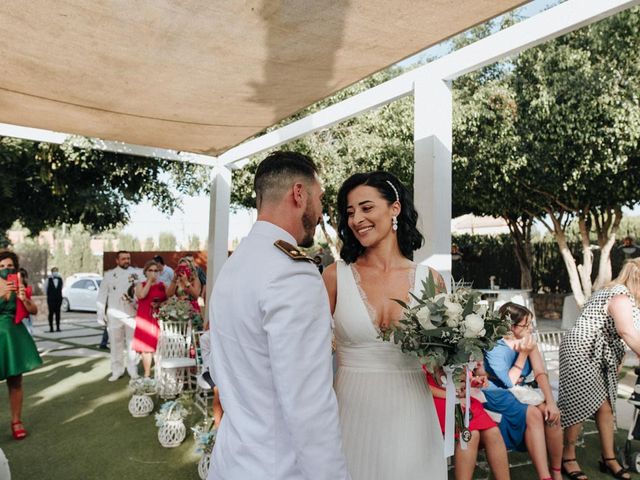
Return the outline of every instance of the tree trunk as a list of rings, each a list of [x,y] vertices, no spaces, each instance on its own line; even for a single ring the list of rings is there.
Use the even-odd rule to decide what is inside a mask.
[[[514,249],[520,270],[520,288],[529,290],[533,287],[531,270],[532,266],[531,231],[532,220],[527,217],[515,218],[503,217],[507,223],[514,243]]]
[[[623,215],[620,207],[614,207],[609,213],[609,221],[595,222],[598,236],[598,241],[600,248],[600,255],[598,273],[593,289],[600,289],[612,280],[611,253],[612,249],[615,243],[616,237]]]
[[[550,213],[551,218],[553,222],[554,227],[552,232],[557,243],[567,271],[569,276],[570,285],[577,304],[580,309],[582,308],[586,300],[580,281],[580,277],[576,263],[567,243],[566,237],[562,226],[560,220]]]
[[[589,230],[586,219],[589,214],[588,212],[580,215],[578,224],[581,238],[583,259],[582,264],[577,266],[583,293],[586,301],[591,296],[592,290],[592,285],[591,276],[593,268],[593,256],[589,236]]]

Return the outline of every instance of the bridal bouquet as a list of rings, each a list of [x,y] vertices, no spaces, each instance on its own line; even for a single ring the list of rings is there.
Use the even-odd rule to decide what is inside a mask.
[[[466,383],[467,406],[469,404],[470,372],[475,364],[483,358],[482,350],[491,350],[499,339],[509,332],[510,325],[495,313],[489,312],[487,306],[480,304],[481,293],[470,289],[458,288],[452,293],[437,293],[437,286],[430,271],[429,277],[422,282],[422,289],[418,296],[411,293],[413,301],[408,304],[400,300],[393,299],[404,308],[403,317],[396,326],[382,332],[382,339],[398,344],[405,353],[416,356],[437,381],[442,378],[442,372],[446,373],[446,379],[442,379],[447,391],[447,411],[445,425],[450,430],[455,426],[463,442],[469,441],[471,435],[468,430],[469,410],[466,411],[464,422],[461,407],[456,403],[456,392],[462,389],[462,382]],[[445,428],[445,455],[452,450],[454,432]]]

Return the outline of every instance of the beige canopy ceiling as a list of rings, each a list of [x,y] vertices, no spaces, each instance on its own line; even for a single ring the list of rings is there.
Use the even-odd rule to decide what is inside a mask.
[[[33,1],[4,0],[0,9],[0,122],[164,148],[216,155],[310,104],[381,69],[472,26],[518,6],[523,0],[98,0]]]

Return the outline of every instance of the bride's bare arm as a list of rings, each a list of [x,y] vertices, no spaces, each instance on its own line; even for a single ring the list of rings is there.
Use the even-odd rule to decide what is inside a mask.
[[[335,309],[337,294],[337,271],[336,262],[324,269],[323,275],[323,279],[328,295],[330,304],[331,314],[333,315]]]

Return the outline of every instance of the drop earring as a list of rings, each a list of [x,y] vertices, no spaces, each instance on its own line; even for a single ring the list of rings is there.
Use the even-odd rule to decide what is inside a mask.
[[[399,230],[398,229],[398,223],[397,218],[398,217],[394,216],[392,218],[392,229],[395,231]]]

